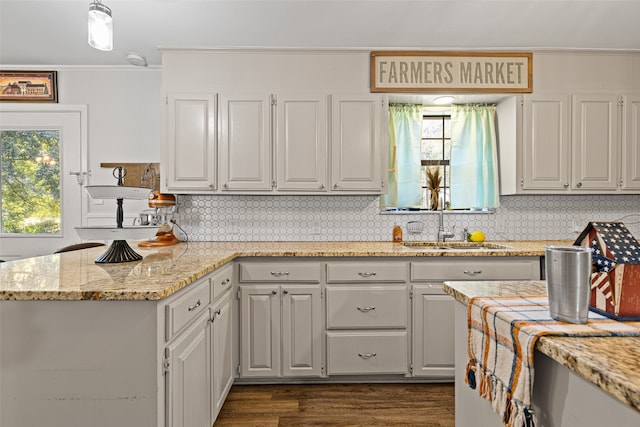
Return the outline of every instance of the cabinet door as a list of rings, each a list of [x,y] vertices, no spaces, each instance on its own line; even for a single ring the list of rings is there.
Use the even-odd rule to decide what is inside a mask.
[[[278,95],[277,104],[277,140],[276,144],[277,174],[277,190],[300,190],[318,192],[326,191],[327,173],[327,108],[326,95],[321,94],[299,95]]]
[[[322,376],[322,336],[321,313],[321,299],[320,286],[288,285],[282,287],[282,322],[283,376]]]
[[[166,140],[167,144],[163,153],[163,161],[166,165],[167,178],[165,182],[167,191],[186,190],[209,191],[216,190],[216,95],[209,93],[170,93],[167,98],[168,107],[167,114],[168,127]]]
[[[384,185],[382,176],[383,164],[383,150],[381,125],[384,121],[386,130],[387,119],[382,115],[384,99],[379,96],[373,95],[364,95],[360,96],[334,96],[332,106],[332,125],[333,129],[332,148],[332,191],[358,191],[374,193],[382,193]]]
[[[524,102],[524,141],[522,157],[522,165],[523,175],[521,184],[523,190],[561,190],[569,188],[570,152],[570,105],[569,96],[564,94],[545,94],[543,95],[526,95]]]
[[[582,94],[573,96],[573,109],[572,176],[572,188],[576,190],[613,190],[617,189],[618,173],[618,149],[619,145],[618,98],[615,94],[608,95],[594,94]]]
[[[254,96],[234,96],[220,95],[220,119],[220,184],[223,191],[245,190],[250,191],[264,191],[271,190],[272,183],[271,172],[271,122],[272,118],[271,109],[271,96],[258,94]]]
[[[426,285],[413,285],[413,376],[427,377],[441,379],[454,379],[454,310],[455,300],[443,292],[441,284],[430,284]]]
[[[278,286],[256,286],[244,285],[240,287],[241,299],[240,352],[240,376],[245,377],[276,377],[280,375],[280,291]]]
[[[213,307],[211,316],[212,322],[211,332],[212,354],[212,414],[209,426],[213,424],[224,402],[233,382],[232,335],[231,300],[231,292],[227,291]]]
[[[640,190],[640,95],[630,95],[624,97],[624,122],[622,144],[622,190]]]
[[[211,401],[210,397],[211,385],[210,379],[211,371],[209,319],[209,312],[205,311],[198,319],[193,326],[180,335],[171,345],[166,348],[166,357],[169,363],[166,379],[167,383],[166,390],[167,395],[166,404],[168,426],[173,427],[207,427],[211,425]]]

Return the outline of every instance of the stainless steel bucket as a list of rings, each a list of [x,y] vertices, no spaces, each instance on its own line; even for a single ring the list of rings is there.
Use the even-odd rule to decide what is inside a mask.
[[[592,261],[590,248],[577,246],[545,246],[545,260],[547,289],[549,301],[550,314],[553,319],[571,323],[582,324],[587,322],[589,307]]]

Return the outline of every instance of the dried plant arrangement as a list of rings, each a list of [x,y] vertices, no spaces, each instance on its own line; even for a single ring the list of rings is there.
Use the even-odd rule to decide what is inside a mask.
[[[430,210],[438,210],[438,202],[441,183],[442,179],[440,175],[440,168],[438,167],[433,168],[429,167],[427,171],[427,186],[430,193]]]

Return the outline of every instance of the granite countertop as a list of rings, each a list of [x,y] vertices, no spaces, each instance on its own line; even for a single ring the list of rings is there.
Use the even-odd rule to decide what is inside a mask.
[[[144,257],[141,261],[115,264],[97,264],[93,261],[105,251],[107,247],[100,247],[0,263],[0,300],[159,300],[167,297],[208,273],[238,257],[371,257],[496,256],[542,256],[545,244],[571,244],[565,241],[506,241],[492,243],[507,246],[507,249],[458,249],[451,251],[425,250],[389,242],[185,242],[171,246],[156,248],[143,248],[130,241],[131,247]]]
[[[622,402],[640,411],[640,337],[561,337],[543,336],[537,340],[536,349]],[[546,295],[546,283],[542,281],[510,281],[504,282],[480,281],[478,282],[446,282],[444,288],[447,293],[463,304],[468,305],[470,298],[477,296],[485,296],[502,295],[506,296],[521,295]],[[640,322],[627,322],[629,323],[640,328]]]

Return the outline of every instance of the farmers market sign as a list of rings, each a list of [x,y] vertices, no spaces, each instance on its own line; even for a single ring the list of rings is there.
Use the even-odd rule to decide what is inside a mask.
[[[532,53],[512,52],[433,52],[411,51],[373,51],[370,58],[371,92],[491,92],[532,93]]]

